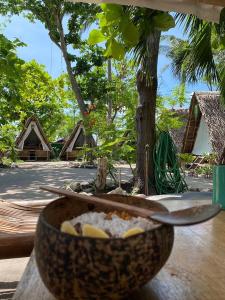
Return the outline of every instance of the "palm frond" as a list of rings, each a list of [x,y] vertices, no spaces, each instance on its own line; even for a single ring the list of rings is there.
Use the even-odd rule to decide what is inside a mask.
[[[202,27],[205,23],[206,22],[202,20],[196,17],[196,16],[184,14],[178,13],[175,16],[175,20],[177,25],[183,26],[183,30],[184,34],[188,34],[190,39],[197,31],[201,30]]]
[[[213,84],[219,81],[219,76],[217,70],[216,64],[214,58],[212,48],[211,38],[212,34],[212,23],[205,23],[202,27],[193,37],[191,42],[190,61],[189,59],[190,64],[187,67],[187,71],[190,75],[190,81],[194,73],[196,78],[204,77],[209,78],[210,82],[208,83]]]
[[[204,78],[208,78],[208,83],[211,85],[219,81],[219,77],[215,60],[212,49],[211,39],[212,33],[212,23],[206,23],[200,27],[202,29],[192,32],[192,38],[189,42],[177,39],[178,40],[173,39],[173,43],[171,43],[171,49],[167,55],[172,59],[172,70],[175,76],[189,82],[195,82],[200,79]]]

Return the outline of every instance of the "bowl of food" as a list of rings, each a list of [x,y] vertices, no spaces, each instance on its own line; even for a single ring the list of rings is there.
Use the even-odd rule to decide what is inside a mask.
[[[150,280],[156,275],[166,262],[171,252],[174,239],[174,226],[162,224],[146,219],[129,215],[125,212],[113,211],[108,208],[87,204],[72,198],[60,198],[46,206],[40,215],[37,226],[35,241],[35,256],[40,275],[45,285],[56,298],[61,300],[76,299],[121,299],[138,289]],[[157,202],[137,197],[116,195],[103,195],[104,198],[157,211],[168,211],[163,205]]]

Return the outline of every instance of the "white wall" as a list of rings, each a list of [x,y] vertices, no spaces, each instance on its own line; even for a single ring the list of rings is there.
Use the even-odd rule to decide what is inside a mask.
[[[199,155],[208,154],[212,152],[212,146],[210,142],[208,128],[202,115],[201,119],[197,134],[197,135],[193,149],[192,153],[196,155]]]

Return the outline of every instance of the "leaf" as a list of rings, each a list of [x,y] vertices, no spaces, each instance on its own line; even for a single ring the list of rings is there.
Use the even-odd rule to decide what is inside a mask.
[[[175,23],[174,19],[169,13],[163,12],[164,13],[159,13],[153,17],[153,22],[154,28],[159,30],[162,31],[166,31],[170,29],[171,28],[175,27]]]
[[[122,34],[123,38],[128,45],[129,46],[134,46],[138,43],[139,39],[139,33],[137,28],[133,23],[128,20],[124,19],[122,19],[120,27],[121,27]]]
[[[225,24],[225,8],[223,8],[220,13],[220,21],[219,22],[220,26],[220,30],[222,30],[224,34]]]
[[[101,28],[108,25],[107,22],[106,18],[104,13],[103,12],[101,13],[96,14],[96,16],[99,20],[99,24]]]
[[[123,10],[122,11],[122,6],[117,4],[105,3],[103,3],[100,5],[102,10],[105,12],[111,12],[113,14],[117,14],[117,15],[121,14]]]
[[[120,60],[124,58],[125,54],[125,49],[123,45],[115,40],[116,39],[111,39],[106,45],[107,48],[105,54],[106,57],[112,57],[117,60]]]
[[[96,29],[93,29],[90,33],[88,38],[88,42],[90,45],[94,45],[102,42],[106,40],[107,38],[103,35],[101,31]]]
[[[118,23],[118,19],[119,20],[122,18],[123,14],[122,6],[114,4],[109,4],[103,3],[101,6],[103,13],[105,17],[106,22],[106,26],[108,26],[114,23]]]

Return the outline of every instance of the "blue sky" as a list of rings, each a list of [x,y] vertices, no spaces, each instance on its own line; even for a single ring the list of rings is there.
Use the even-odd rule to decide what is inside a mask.
[[[44,26],[40,22],[32,23],[20,16],[14,16],[9,23],[6,18],[0,17],[0,23],[5,23],[5,26],[2,30],[5,35],[10,39],[18,38],[22,41],[27,44],[27,47],[23,47],[18,49],[18,55],[23,59],[27,61],[34,59],[38,61],[38,63],[45,65],[47,71],[54,77],[59,76],[65,69],[65,65],[61,54],[59,49],[52,43]],[[179,84],[179,81],[173,77],[170,68],[170,62],[165,56],[161,54],[159,58],[159,90],[160,94],[165,95],[170,95],[173,88]],[[193,85],[188,85],[187,90],[188,94],[194,92],[192,91],[208,90],[207,85],[200,83]],[[182,28],[176,27],[167,32],[166,34],[174,35],[178,37],[182,38]],[[162,68],[163,70],[166,64],[169,67],[162,74]]]

